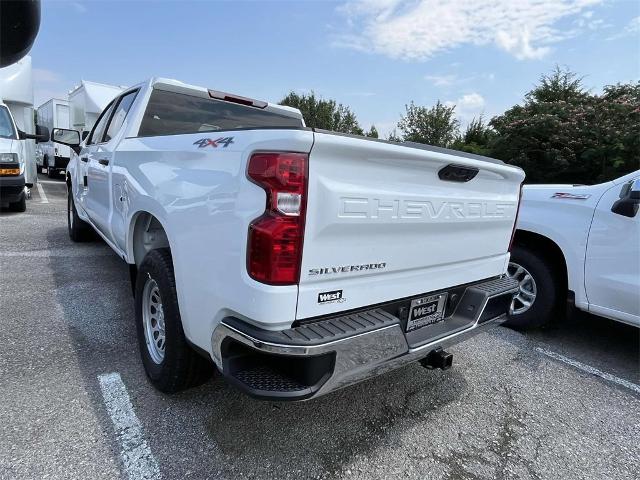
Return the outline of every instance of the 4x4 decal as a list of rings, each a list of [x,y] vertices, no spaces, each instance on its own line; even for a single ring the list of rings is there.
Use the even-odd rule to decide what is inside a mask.
[[[208,138],[204,138],[200,139],[193,143],[193,145],[198,145],[198,148],[205,148],[209,146],[216,148],[221,145],[225,148],[229,146],[230,144],[234,143],[233,140],[234,137],[221,137],[215,140]]]

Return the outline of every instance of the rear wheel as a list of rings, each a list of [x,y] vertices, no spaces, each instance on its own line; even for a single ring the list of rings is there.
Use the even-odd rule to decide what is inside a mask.
[[[560,313],[558,307],[561,296],[561,285],[550,261],[536,251],[517,245],[512,252],[507,275],[517,280],[519,284],[519,290],[511,304],[506,325],[519,329],[525,329],[536,328],[548,325],[554,322]]]
[[[73,242],[83,242],[91,239],[92,235],[91,226],[79,217],[76,209],[71,190],[69,186],[68,195],[67,210],[68,230],[69,236]]]
[[[140,351],[146,374],[154,386],[165,393],[173,393],[203,383],[211,374],[213,370],[211,364],[192,349],[189,345],[184,334],[178,305],[171,253],[167,248],[149,251],[139,268],[136,282],[135,301],[137,332]]]

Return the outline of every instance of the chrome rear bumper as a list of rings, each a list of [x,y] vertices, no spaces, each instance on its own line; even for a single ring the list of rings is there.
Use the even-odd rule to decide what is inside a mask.
[[[405,334],[406,321],[388,312],[390,308],[376,308],[320,320],[279,332],[261,330],[234,318],[226,318],[216,328],[212,336],[213,359],[224,376],[243,391],[257,398],[276,400],[302,400],[316,397],[400,367],[423,358],[438,347],[445,348],[479,332],[483,328],[504,318],[512,298],[518,287],[517,282],[505,277],[465,286],[462,295],[453,312],[440,323]]]

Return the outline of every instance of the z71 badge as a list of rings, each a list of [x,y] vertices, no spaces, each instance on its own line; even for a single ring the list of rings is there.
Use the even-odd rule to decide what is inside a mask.
[[[229,146],[230,144],[234,143],[233,140],[234,137],[221,137],[217,139],[204,138],[200,139],[193,143],[193,145],[198,145],[198,148],[205,148],[209,146],[216,148],[221,145],[225,148]]]

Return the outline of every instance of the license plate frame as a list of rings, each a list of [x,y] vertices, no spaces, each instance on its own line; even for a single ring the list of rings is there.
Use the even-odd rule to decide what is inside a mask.
[[[410,333],[422,328],[439,323],[444,320],[445,308],[448,292],[441,293],[420,297],[412,300],[410,305],[409,314],[406,327],[406,333]]]

